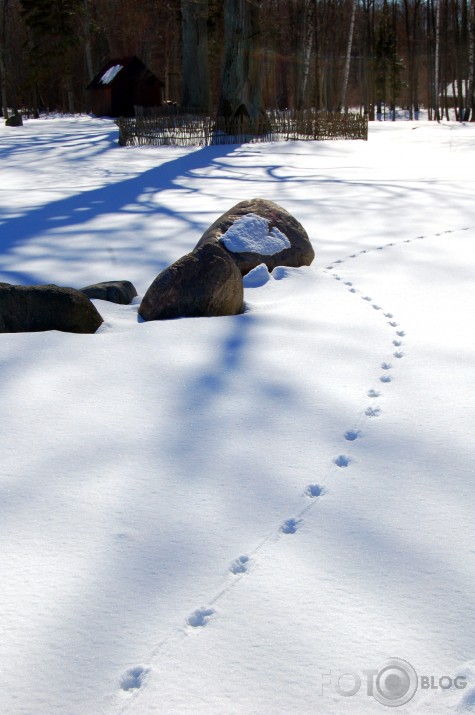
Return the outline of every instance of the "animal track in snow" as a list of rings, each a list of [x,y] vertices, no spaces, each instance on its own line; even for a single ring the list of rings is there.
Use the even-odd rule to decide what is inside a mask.
[[[370,301],[372,300],[371,297],[367,296],[363,296],[362,299],[366,301]]]
[[[395,358],[402,358],[404,356],[404,352],[402,351],[397,351],[393,354]]]
[[[428,237],[423,235],[410,238],[406,239],[403,241],[391,242],[378,246],[368,249],[362,249],[356,253],[346,256],[345,259],[339,259],[333,263],[344,263],[345,260],[349,258],[356,258],[357,256],[375,251],[381,251],[389,247],[393,247],[399,245],[403,243],[410,243],[416,240],[422,240]],[[433,234],[435,236],[441,236],[447,234],[454,233],[456,230],[449,230]],[[464,228],[459,230],[469,230]],[[333,268],[333,265],[328,267]]]
[[[372,305],[373,309],[378,310],[382,309],[381,308],[381,307],[375,304]]]
[[[120,686],[122,690],[127,691],[140,688],[142,685],[146,676],[147,676],[151,669],[141,666],[136,666],[126,671],[121,677]]]
[[[249,560],[250,562],[249,556],[245,555],[241,555],[233,561],[229,569],[231,573],[235,574],[235,575],[247,572],[249,567]]]
[[[359,438],[360,434],[360,430],[349,430],[344,433],[344,438],[348,441],[354,441]]]
[[[333,461],[335,465],[341,468],[346,468],[350,464],[351,460],[349,456],[345,455],[338,455]]]
[[[285,534],[294,534],[298,530],[301,520],[290,518],[285,521],[281,526],[280,531]]]
[[[389,324],[392,327],[397,327],[398,325],[399,324],[395,321],[389,321],[388,325]]]
[[[393,340],[392,343],[394,346],[398,347],[402,345],[402,341],[400,340]]]
[[[374,389],[370,389],[367,393],[368,397],[372,398],[376,398],[380,396],[381,393]]]
[[[384,313],[384,316],[390,319],[393,318],[393,314],[391,313]]]
[[[405,331],[401,330],[400,331],[396,331],[396,335],[400,337],[404,337],[406,335]]]
[[[380,415],[381,411],[381,409],[377,407],[376,408],[370,407],[368,407],[365,411],[366,416],[371,417],[376,417]]]
[[[195,610],[193,614],[191,614],[187,620],[188,625],[194,628],[200,627],[204,627],[215,613],[214,609],[208,608],[203,608]]]
[[[350,281],[346,281],[344,284],[348,286],[352,286],[352,282]]]
[[[381,365],[381,369],[388,370],[392,368],[392,367],[391,363],[385,362],[384,361]]]
[[[390,374],[384,374],[378,379],[383,383],[388,383],[392,381],[392,378]]]
[[[313,498],[317,498],[323,495],[324,494],[324,490],[320,485],[316,484],[311,484],[309,485],[308,485],[304,492],[306,496]]]

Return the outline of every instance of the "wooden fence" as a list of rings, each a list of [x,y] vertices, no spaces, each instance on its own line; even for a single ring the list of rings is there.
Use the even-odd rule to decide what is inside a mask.
[[[224,144],[237,144],[251,142],[265,142],[295,140],[355,139],[368,140],[368,119],[358,114],[331,112],[316,112],[311,110],[295,111],[268,111],[265,117],[253,122],[246,117],[238,118],[230,125],[226,118],[195,114],[161,113],[140,116],[139,112],[135,118],[119,118],[117,122],[119,129],[119,144],[123,146],[127,145],[182,146],[204,146]]]

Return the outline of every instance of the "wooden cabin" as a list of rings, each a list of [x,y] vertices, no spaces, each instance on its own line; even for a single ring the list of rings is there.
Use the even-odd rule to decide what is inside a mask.
[[[134,106],[153,107],[162,105],[164,85],[136,56],[109,60],[86,88],[88,95],[91,112],[97,116],[117,117],[121,116],[130,117],[134,116]]]

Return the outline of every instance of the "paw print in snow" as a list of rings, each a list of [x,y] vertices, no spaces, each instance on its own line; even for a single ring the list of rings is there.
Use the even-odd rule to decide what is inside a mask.
[[[127,691],[140,688],[143,684],[144,680],[150,671],[150,669],[143,666],[136,666],[126,671],[123,675],[120,682],[120,686],[122,690]]]
[[[292,518],[285,521],[283,525],[281,526],[280,531],[285,534],[295,534],[298,529],[301,522],[302,521]]]
[[[215,612],[212,608],[202,608],[197,610],[192,614],[191,614],[187,620],[187,624],[193,628],[204,627],[208,622]]]
[[[230,567],[230,572],[236,575],[247,572],[249,567],[249,560],[250,562],[249,556],[245,555],[241,555],[233,561]]]

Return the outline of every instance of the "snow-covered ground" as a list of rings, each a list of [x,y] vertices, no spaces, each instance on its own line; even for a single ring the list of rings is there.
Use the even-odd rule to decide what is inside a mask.
[[[435,713],[475,711],[475,481],[474,452],[475,125],[400,122],[371,124],[368,142],[287,143],[186,149],[118,147],[114,123],[84,117],[29,121],[20,129],[0,127],[0,281],[84,286],[102,280],[129,279],[140,294],[131,307],[93,301],[106,321],[95,336],[53,332],[0,335],[0,473],[1,477],[0,708],[2,715],[146,715],[150,713],[220,715],[377,713],[415,694],[400,712]],[[261,270],[246,280],[246,312],[240,316],[144,323],[137,320],[138,301],[160,270],[193,248],[204,230],[234,203],[259,196],[275,201],[295,215],[310,235],[317,257],[310,268]]]

